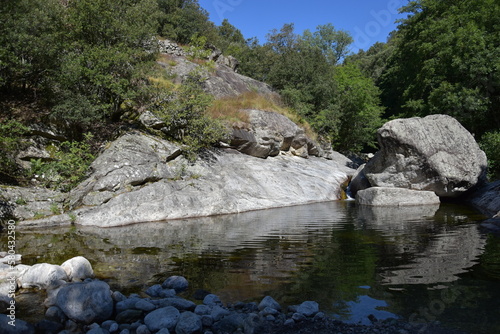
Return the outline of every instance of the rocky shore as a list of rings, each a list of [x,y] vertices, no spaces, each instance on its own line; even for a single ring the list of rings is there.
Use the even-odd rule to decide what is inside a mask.
[[[17,278],[16,282],[20,288],[35,287],[45,289],[47,294],[45,318],[33,324],[13,317],[9,314],[0,314],[0,332],[7,334],[57,333],[62,334],[84,333],[97,334],[164,334],[168,333],[185,334],[206,334],[243,333],[247,334],[286,333],[395,333],[405,334],[421,333],[423,329],[427,333],[458,333],[460,332],[440,328],[438,324],[410,323],[396,319],[379,321],[373,316],[368,316],[373,325],[348,324],[334,319],[321,312],[317,301],[305,301],[301,304],[284,307],[270,296],[266,296],[259,302],[239,302],[225,306],[218,296],[202,290],[197,290],[193,296],[185,296],[189,284],[186,278],[179,276],[171,276],[162,283],[151,286],[142,294],[133,294],[126,296],[118,291],[112,291],[105,281],[93,279],[93,269],[84,257],[77,257],[69,260],[60,266],[43,263],[31,266],[17,265],[15,271]],[[15,327],[9,324],[15,319]]]

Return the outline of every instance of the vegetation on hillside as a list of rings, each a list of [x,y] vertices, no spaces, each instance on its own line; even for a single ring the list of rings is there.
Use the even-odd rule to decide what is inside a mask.
[[[56,124],[64,129],[68,142],[58,147],[56,161],[63,162],[75,156],[87,157],[75,162],[81,175],[99,142],[107,139],[138,111],[149,109],[166,122],[170,138],[191,145],[190,155],[225,138],[226,132],[219,120],[238,119],[237,106],[262,104],[267,98],[252,96],[215,101],[202,92],[196,75],[185,85],[177,86],[164,78],[157,67],[157,38],[168,38],[190,46],[202,57],[206,50],[215,47],[239,60],[241,73],[270,84],[282,97],[266,106],[289,114],[323,138],[329,139],[334,149],[344,152],[358,152],[374,146],[376,130],[385,119],[443,113],[456,117],[480,141],[490,160],[491,176],[499,175],[498,134],[500,123],[500,24],[500,4],[495,0],[421,0],[409,1],[402,11],[409,14],[385,43],[377,43],[368,50],[350,54],[351,35],[328,24],[320,25],[313,31],[295,32],[292,22],[270,32],[262,45],[256,38],[245,39],[241,32],[226,19],[217,27],[196,0],[16,0],[5,0],[0,9],[0,138],[0,169],[1,183],[34,177],[19,169],[15,159],[15,151],[23,147],[29,124],[35,122]],[[36,171],[51,169],[43,162],[34,162]],[[84,133],[93,133],[92,142],[85,146]],[[68,188],[72,182],[62,182],[58,187]]]

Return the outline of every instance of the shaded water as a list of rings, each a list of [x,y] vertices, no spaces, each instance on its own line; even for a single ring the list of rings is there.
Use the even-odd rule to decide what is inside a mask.
[[[240,301],[259,301],[264,295],[271,295],[285,306],[315,299],[322,310],[345,321],[368,323],[367,315],[373,314],[378,318],[398,317],[413,322],[440,321],[443,325],[475,333],[500,333],[500,238],[481,234],[477,222],[484,218],[468,207],[453,205],[395,208],[356,207],[353,202],[330,202],[207,218],[142,224],[110,229],[79,227],[29,231],[18,230],[17,251],[23,255],[23,264],[46,262],[58,264],[73,256],[82,255],[90,260],[98,277],[106,279],[113,288],[127,293],[143,291],[147,286],[161,282],[170,275],[184,275],[192,286],[188,296],[198,289],[205,289],[220,296],[225,303]]]

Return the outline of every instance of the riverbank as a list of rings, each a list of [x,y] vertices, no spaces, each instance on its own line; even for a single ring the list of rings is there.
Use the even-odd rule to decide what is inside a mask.
[[[306,301],[298,305],[283,307],[270,296],[265,297],[259,302],[240,302],[224,305],[219,297],[204,290],[197,290],[193,296],[186,296],[184,292],[188,289],[189,282],[182,276],[171,276],[162,283],[151,286],[142,294],[132,294],[127,297],[118,291],[112,291],[106,282],[87,278],[82,282],[64,283],[57,287],[51,287],[47,292],[45,319],[33,324],[17,319],[14,327],[8,315],[0,315],[0,326],[5,334],[16,333],[30,334],[37,333],[142,334],[160,333],[193,334],[199,333],[210,334],[239,333],[252,334],[281,334],[370,333],[387,334],[391,333],[408,334],[424,333],[447,334],[460,334],[464,332],[443,328],[437,323],[410,322],[392,318],[380,321],[373,315],[368,315],[371,325],[351,324],[333,319],[321,311],[316,301]]]

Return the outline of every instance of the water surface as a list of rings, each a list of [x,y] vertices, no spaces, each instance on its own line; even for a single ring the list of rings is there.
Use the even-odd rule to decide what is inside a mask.
[[[59,264],[73,256],[82,255],[90,260],[98,277],[106,279],[113,288],[127,293],[143,291],[148,286],[161,282],[170,275],[184,275],[191,285],[187,298],[197,289],[205,289],[220,296],[225,303],[240,301],[259,301],[264,295],[271,295],[284,305],[296,304],[306,300],[317,300],[322,310],[344,321],[369,323],[368,315],[372,314],[379,319],[396,317],[415,322],[428,323],[436,320],[446,326],[474,333],[500,333],[500,238],[483,234],[478,227],[478,221],[484,218],[471,208],[455,205],[390,208],[356,207],[352,201],[322,203],[216,217],[143,224],[107,229],[76,227],[45,230],[19,230],[17,246],[25,264],[45,262]]]

